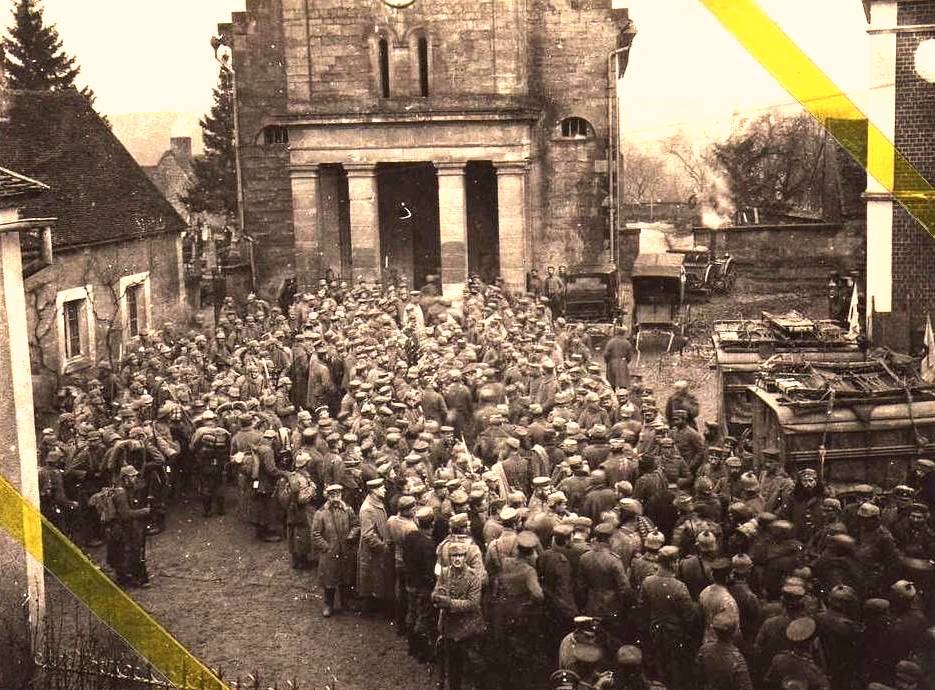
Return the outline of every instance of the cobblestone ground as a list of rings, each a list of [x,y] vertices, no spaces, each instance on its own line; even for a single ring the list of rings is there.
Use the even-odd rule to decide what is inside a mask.
[[[167,530],[149,541],[148,562],[154,580],[150,589],[133,591],[134,598],[206,664],[223,669],[227,678],[260,672],[264,687],[272,686],[272,679],[298,681],[299,688],[336,688],[340,690],[421,690],[435,687],[431,668],[414,662],[405,652],[405,641],[387,621],[343,614],[324,621],[321,616],[321,597],[313,572],[292,570],[285,544],[257,542],[232,509],[226,517],[203,519],[193,502],[175,506]],[[700,397],[703,419],[713,419],[716,411],[714,355],[710,340],[710,323],[717,319],[758,316],[761,310],[783,311],[794,308],[820,318],[825,305],[820,290],[782,290],[771,294],[769,287],[740,280],[735,294],[692,306],[691,340],[681,355],[660,353],[660,347],[647,343],[637,371],[663,401],[674,380],[686,378]],[[102,548],[92,554],[99,562],[103,557]]]

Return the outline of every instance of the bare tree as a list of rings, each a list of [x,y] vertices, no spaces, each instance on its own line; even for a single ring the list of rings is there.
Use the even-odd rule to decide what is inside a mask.
[[[623,159],[623,170],[621,178],[622,188],[622,200],[626,203],[641,203],[657,197],[665,175],[665,161],[657,156],[643,152],[633,145],[628,145],[620,152]]]

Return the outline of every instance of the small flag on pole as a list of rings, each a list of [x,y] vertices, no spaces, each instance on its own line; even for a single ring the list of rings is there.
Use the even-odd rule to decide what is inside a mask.
[[[857,285],[855,281],[848,313],[848,336],[855,339],[860,335],[859,301]]]
[[[935,335],[933,331],[931,319],[927,314],[924,338],[924,342],[927,352],[921,363],[921,375],[924,380],[929,383],[935,383]]]

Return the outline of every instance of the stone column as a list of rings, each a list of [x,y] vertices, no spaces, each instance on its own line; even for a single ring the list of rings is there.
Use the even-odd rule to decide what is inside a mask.
[[[315,284],[321,272],[319,257],[320,229],[319,170],[317,165],[290,166],[295,252],[295,271],[298,292],[309,291]]]
[[[381,259],[379,221],[379,210],[377,198],[377,178],[374,164],[357,164],[345,163],[344,167],[347,172],[348,180],[352,273],[355,282],[361,277],[370,281],[379,281],[381,277]]]
[[[8,483],[38,509],[40,505],[33,396],[20,242],[17,231],[3,231],[2,224],[17,222],[17,213],[0,207],[0,449],[0,473]],[[29,650],[32,641],[38,640],[45,602],[44,576],[41,562],[42,552],[41,525],[35,513],[24,513],[12,504],[4,507],[15,521],[8,526],[31,547],[29,552],[5,530],[0,529],[0,617],[6,629],[0,637],[0,652],[5,655],[0,668],[0,687],[12,687],[23,680],[21,674],[28,665],[14,645],[22,644]],[[21,619],[25,610],[28,619]]]
[[[525,292],[527,263],[526,252],[527,222],[526,181],[528,161],[495,162],[498,186],[499,242],[500,274],[511,292],[520,293]]]
[[[444,296],[455,300],[461,296],[467,279],[468,268],[467,237],[467,215],[465,181],[465,162],[455,163],[436,163],[438,182],[441,270],[441,279]]]

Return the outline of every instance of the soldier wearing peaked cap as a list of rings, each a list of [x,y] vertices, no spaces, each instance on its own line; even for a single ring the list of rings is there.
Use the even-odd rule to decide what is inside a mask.
[[[535,654],[541,633],[541,611],[540,606],[545,597],[537,575],[535,564],[540,543],[535,534],[529,531],[522,531],[516,538],[516,555],[503,558],[500,571],[495,575],[490,610],[493,638],[496,650],[499,687],[510,687],[509,678],[515,678],[515,673],[526,673],[534,667]]]
[[[704,690],[752,690],[753,686],[747,662],[734,643],[737,633],[737,622],[729,613],[723,612],[716,615],[711,624],[714,636],[702,645],[696,658],[696,665]]]
[[[356,543],[359,536],[359,522],[356,514],[342,499],[343,487],[339,484],[333,484],[325,487],[326,504],[316,512],[312,521],[312,543],[319,556],[318,575],[318,583],[324,590],[324,601],[323,616],[327,618],[340,609],[336,604],[335,596],[340,591],[340,606],[348,606],[350,599],[350,594],[356,574]]]
[[[449,549],[450,564],[441,570],[431,596],[431,600],[439,610],[438,625],[438,639],[442,679],[447,681],[447,687],[451,690],[460,690],[465,664],[470,650],[476,643],[477,638],[486,630],[481,604],[482,582],[475,571],[468,567],[466,560],[469,548],[465,543],[453,543]],[[438,685],[444,690],[444,681]]]
[[[765,682],[775,685],[780,685],[790,680],[798,680],[806,690],[831,690],[831,685],[825,673],[813,657],[813,641],[817,628],[815,621],[809,617],[803,617],[790,622],[786,629],[786,637],[792,649],[777,654],[773,659],[764,678]]]
[[[365,613],[370,614],[381,611],[387,602],[392,600],[393,565],[392,556],[389,550],[389,533],[387,511],[384,501],[386,490],[383,479],[374,479],[367,482],[368,493],[361,506],[359,516],[361,534],[358,555],[357,595],[362,599]]]

